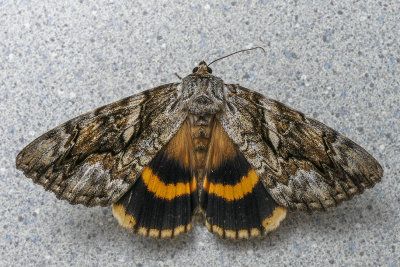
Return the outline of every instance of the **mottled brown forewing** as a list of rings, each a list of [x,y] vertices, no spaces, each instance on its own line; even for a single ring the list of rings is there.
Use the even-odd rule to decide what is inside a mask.
[[[177,84],[167,84],[132,96],[102,107],[73,119],[61,125],[39,137],[22,150],[17,157],[16,166],[35,182],[54,192],[58,198],[67,200],[72,204],[83,204],[87,206],[108,206],[117,201],[130,187],[135,181],[143,169],[160,149],[172,138],[186,117],[177,104],[178,98]]]
[[[227,133],[260,176],[267,190],[278,204],[291,209],[306,210],[326,209],[352,197],[379,182],[383,174],[382,168],[379,164],[369,153],[349,139],[325,125],[298,112],[279,102],[237,85],[226,85],[227,99],[227,109],[216,116]]]

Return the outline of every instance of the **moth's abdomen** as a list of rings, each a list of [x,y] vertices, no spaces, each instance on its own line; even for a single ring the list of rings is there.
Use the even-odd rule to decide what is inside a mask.
[[[190,115],[189,120],[191,125],[190,130],[191,137],[193,144],[193,148],[196,159],[196,166],[195,166],[197,173],[200,170],[204,170],[205,166],[205,162],[207,154],[209,147],[211,134],[213,121],[214,117],[212,116],[202,116]]]

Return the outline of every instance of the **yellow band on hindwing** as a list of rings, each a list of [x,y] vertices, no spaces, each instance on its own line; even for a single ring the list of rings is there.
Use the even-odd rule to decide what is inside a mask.
[[[182,183],[182,182],[174,184],[166,184],[160,180],[158,176],[147,166],[142,173],[142,178],[144,183],[149,191],[155,194],[157,197],[170,200],[183,195],[188,195],[192,192],[196,190],[197,185],[195,179],[192,179],[192,181],[187,183]]]
[[[243,198],[247,194],[252,193],[254,186],[258,183],[259,179],[258,176],[252,168],[247,175],[242,177],[240,181],[234,185],[224,185],[220,183],[218,184],[211,183],[207,178],[205,178],[203,187],[207,192],[209,194],[214,194],[225,199],[225,200],[230,201],[237,200]]]

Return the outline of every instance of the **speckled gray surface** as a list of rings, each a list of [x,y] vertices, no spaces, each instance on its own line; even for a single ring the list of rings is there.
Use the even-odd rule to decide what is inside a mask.
[[[0,1],[0,122],[0,216],[0,265],[121,266],[125,265],[150,266],[255,266],[260,265],[315,266],[399,266],[400,257],[399,186],[400,166],[400,50],[399,39],[400,3],[396,1],[213,1],[206,4],[182,1],[64,1],[7,1]],[[151,87],[177,80],[173,72],[185,75],[202,59],[209,61],[228,52],[260,44],[268,50],[266,55],[259,51],[248,52],[220,61],[213,66],[214,73],[230,83],[237,83],[260,92],[302,111],[340,131],[364,147],[380,161],[385,170],[384,179],[376,187],[328,212],[317,212],[312,214],[290,213],[279,229],[261,240],[234,243],[222,241],[210,234],[204,226],[197,224],[190,234],[175,240],[160,242],[131,234],[119,227],[109,208],[88,208],[70,205],[34,184],[15,169],[15,157],[20,150],[38,135],[67,120],[94,108]]]

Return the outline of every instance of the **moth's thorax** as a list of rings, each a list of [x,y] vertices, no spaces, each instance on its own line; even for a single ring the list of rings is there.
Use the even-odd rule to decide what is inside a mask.
[[[185,110],[187,110],[189,114],[200,115],[212,115],[217,113],[223,110],[224,105],[225,101],[224,92],[224,85],[223,80],[218,77],[214,76],[210,74],[191,74],[183,79],[181,88],[182,92],[182,102],[184,106]]]

